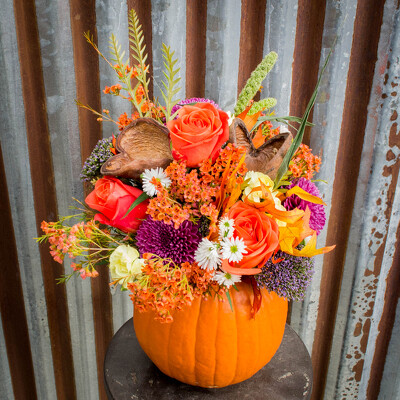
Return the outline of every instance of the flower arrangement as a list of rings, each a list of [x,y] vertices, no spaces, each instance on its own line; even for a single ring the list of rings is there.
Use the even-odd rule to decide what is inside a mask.
[[[113,120],[108,109],[100,113],[83,104],[79,105],[95,113],[100,121],[115,123],[119,129],[116,135],[100,141],[84,164],[81,179],[91,184],[93,188],[79,208],[79,213],[53,222],[42,222],[43,235],[39,240],[49,242],[51,255],[61,264],[66,256],[73,259],[71,272],[59,280],[66,281],[75,275],[94,278],[98,276],[96,266],[101,263],[110,265],[111,284],[128,291],[138,311],[154,310],[159,321],[171,323],[173,310],[180,310],[198,297],[230,298],[229,289],[241,281],[251,284],[255,297],[263,287],[287,299],[302,300],[313,275],[313,256],[330,251],[333,246],[316,249],[316,240],[325,223],[324,203],[313,180],[321,161],[301,141],[315,97],[311,100],[303,118],[275,116],[272,110],[276,103],[274,98],[252,100],[277,59],[276,52],[269,53],[252,74],[239,96],[233,114],[223,110],[212,100],[200,98],[175,100],[179,83],[177,61],[169,47],[163,46],[165,71],[162,83],[162,103],[150,97],[147,59],[142,31],[136,14],[132,9],[129,20],[130,41],[136,65],[131,65],[126,61],[116,38],[112,36],[110,40],[111,60],[107,59],[98,49],[89,33],[85,34],[87,40],[116,73],[117,83],[104,89],[104,93],[124,98],[135,111],[129,116],[126,112]],[[292,126],[292,122],[300,124],[295,140],[284,125],[274,127],[273,122]],[[253,318],[261,305],[254,300],[252,312]]]

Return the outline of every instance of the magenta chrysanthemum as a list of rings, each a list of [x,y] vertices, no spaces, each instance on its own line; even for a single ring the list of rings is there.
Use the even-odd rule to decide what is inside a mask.
[[[213,100],[202,98],[190,98],[181,101],[176,105],[172,108],[171,115],[172,115],[180,108],[184,105],[186,104],[197,103],[209,103],[213,105],[214,105],[215,108],[220,109],[220,108],[217,103],[216,104]]]
[[[163,258],[167,258],[171,259],[177,264],[194,261],[194,254],[201,240],[201,236],[197,226],[193,223],[189,221],[184,221],[176,230],[173,225],[168,225],[161,221],[156,221],[149,217],[141,224],[136,237],[137,245],[141,254],[146,253],[151,253]]]
[[[302,210],[306,210],[306,207],[309,207],[311,213],[310,218],[309,224],[311,229],[315,230],[318,235],[325,225],[326,219],[324,207],[323,205],[313,203],[300,199],[297,195],[293,195],[286,199],[283,205],[287,210],[291,210],[297,207]],[[304,178],[300,178],[292,183],[288,188],[289,189],[295,186],[299,186],[300,188],[314,196],[320,197],[319,191],[315,184],[309,180]]]

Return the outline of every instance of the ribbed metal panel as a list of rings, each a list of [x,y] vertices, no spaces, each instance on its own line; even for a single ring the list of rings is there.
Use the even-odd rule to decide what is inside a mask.
[[[11,2],[6,2],[1,8],[0,12],[1,46],[1,70],[0,79],[3,90],[3,97],[0,103],[1,139],[10,200],[23,290],[35,375],[38,398],[55,398],[56,396],[47,314],[40,263],[40,258],[37,246],[32,238],[36,237],[35,219],[31,179],[28,154],[21,79],[14,19],[14,11]],[[1,359],[7,359],[6,354],[1,353]]]
[[[206,98],[214,99],[219,104],[226,109],[232,111],[234,106],[237,95],[237,82],[239,58],[239,51],[240,31],[238,28],[240,25],[240,1],[236,0],[231,2],[231,6],[227,8],[223,2],[212,0],[208,1],[207,14],[207,31],[206,35],[207,39],[206,50],[206,71],[205,94]]]
[[[8,361],[6,354],[5,340],[4,338],[1,319],[0,320],[0,392],[5,399],[13,399],[13,391],[12,387],[11,376],[9,368]]]
[[[306,138],[315,153],[322,153],[323,163],[318,178],[329,183],[317,183],[327,205],[328,224],[319,237],[320,248],[334,238],[339,241],[334,255],[317,256],[314,279],[304,302],[292,304],[291,324],[305,342],[314,362],[314,399],[400,399],[400,242],[400,138],[398,126],[400,55],[400,14],[396,0],[369,2],[353,0],[334,1],[274,0],[262,2],[243,0],[201,2],[206,11],[197,22],[193,15],[199,4],[191,0],[154,0],[150,2],[107,0],[86,1],[84,5],[96,18],[89,17],[81,26],[82,3],[75,1],[36,0],[34,21],[21,21],[14,9],[23,3],[15,0],[13,4],[5,1],[0,10],[0,83],[3,91],[0,106],[1,142],[16,242],[26,315],[38,399],[65,398],[70,392],[64,379],[72,372],[54,369],[66,351],[72,354],[77,399],[105,399],[101,381],[101,359],[110,331],[116,331],[132,314],[132,305],[127,293],[112,293],[112,316],[99,314],[102,304],[97,297],[107,289],[78,279],[67,284],[68,319],[60,324],[69,324],[71,348],[51,348],[51,339],[58,327],[48,314],[49,282],[43,279],[39,249],[35,242],[38,204],[34,204],[38,182],[30,168],[33,145],[28,141],[31,105],[26,103],[28,82],[25,60],[20,60],[21,44],[17,37],[18,29],[37,24],[44,91],[43,108],[35,106],[35,113],[47,122],[53,163],[54,185],[58,214],[70,214],[71,197],[83,199],[84,192],[79,178],[82,154],[101,132],[90,118],[78,111],[74,101],[80,91],[94,101],[93,83],[98,83],[101,90],[116,83],[115,72],[100,58],[98,82],[96,65],[87,61],[94,69],[90,88],[81,66],[86,64],[81,52],[84,28],[97,34],[100,51],[109,56],[109,36],[114,33],[129,57],[128,8],[133,5],[152,27],[147,48],[153,59],[153,79],[160,84],[163,66],[161,43],[169,44],[180,62],[180,97],[184,98],[188,80],[206,79],[199,85],[205,96],[218,102],[222,108],[232,112],[242,72],[260,60],[261,45],[264,55],[274,49],[280,58],[264,84],[262,96],[277,97],[276,115],[288,115],[290,111],[300,109],[330,49],[334,51],[324,76],[312,117],[315,125]],[[0,397],[13,398],[12,359],[7,359],[4,320],[0,327]],[[186,38],[205,31],[205,45],[198,50],[205,55],[205,64],[186,67],[195,50],[186,43]],[[115,118],[124,112],[131,113],[126,101],[101,93],[101,108],[109,109]],[[108,137],[119,128],[102,123],[102,136]],[[306,53],[310,64],[298,64]],[[159,87],[154,85],[154,96],[161,98]],[[88,43],[84,54],[94,54]],[[240,41],[250,35],[254,43]],[[265,10],[265,19],[254,10]],[[265,20],[262,26],[253,25]]]

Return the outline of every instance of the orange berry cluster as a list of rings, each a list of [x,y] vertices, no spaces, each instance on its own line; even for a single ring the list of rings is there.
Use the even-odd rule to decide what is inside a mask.
[[[265,136],[265,141],[266,141],[275,136],[279,134],[280,134],[280,127],[278,126],[277,128],[273,129],[273,124],[269,121],[264,121],[261,126],[262,126],[262,135]]]
[[[172,262],[149,254],[142,255],[146,260],[146,264],[142,269],[143,276],[132,283],[128,283],[128,288],[132,293],[130,296],[136,307],[139,312],[151,310],[155,311],[157,315],[156,319],[162,322],[172,322],[173,318],[170,311],[179,310],[186,305],[190,305],[194,297],[186,276],[181,268]]]
[[[107,94],[111,94],[110,93],[115,95],[119,95],[119,93],[122,88],[123,87],[119,84],[115,84],[117,85],[113,85],[110,87],[106,86],[104,90],[103,89],[103,93]]]
[[[132,77],[136,77],[138,76],[138,72],[136,67],[131,67],[128,65],[125,66],[125,72],[124,74],[124,70],[119,64],[115,64],[114,67],[119,77],[123,77],[124,75],[128,75],[132,70],[133,69]]]
[[[321,158],[319,156],[313,155],[310,148],[306,144],[301,144],[294,156],[289,166],[289,170],[293,175],[294,178],[298,178],[303,177],[310,180],[312,179],[315,173],[319,171],[321,162]]]
[[[189,282],[193,289],[193,296],[197,297],[202,295],[205,296],[211,295],[211,290],[219,295],[225,294],[226,288],[224,287],[220,287],[216,282],[212,280],[214,273],[214,271],[207,269],[203,269],[199,267],[197,263],[190,264],[188,261],[180,265]]]
[[[234,172],[236,175],[236,180],[237,184],[243,183],[245,174],[248,172],[244,162],[239,166],[239,164],[246,152],[245,147],[237,147],[230,142],[220,153],[214,163],[210,160],[203,161],[200,166],[200,171],[202,175],[201,180],[204,182],[212,182],[216,186],[220,185],[224,176],[230,178]]]
[[[86,240],[91,237],[94,222],[91,221],[86,224],[82,222],[76,224],[71,227],[62,226],[59,222],[49,222],[43,221],[41,224],[41,228],[47,237],[50,244],[50,253],[55,261],[61,264],[66,254],[71,258],[73,258],[79,255],[79,250],[78,246],[81,241]]]
[[[189,209],[190,205],[183,205],[174,200],[170,198],[168,190],[162,186],[160,182],[151,182],[156,186],[157,190],[157,196],[151,199],[150,200],[147,209],[146,213],[151,216],[154,220],[161,221],[168,225],[174,224],[175,229],[178,229],[181,223],[189,219],[190,215]]]
[[[195,169],[188,173],[185,162],[174,161],[166,168],[165,173],[171,180],[171,186],[167,189],[157,182],[152,183],[156,185],[158,193],[156,197],[150,200],[147,212],[154,220],[162,221],[167,224],[174,223],[174,227],[177,229],[183,221],[187,220],[191,217],[195,218],[199,218],[203,215],[208,217],[213,221],[218,219],[218,213],[213,203],[217,189],[213,183],[204,181]]]
[[[213,271],[201,269],[196,263],[192,264],[185,262],[180,267],[171,261],[149,254],[142,255],[146,260],[146,264],[142,269],[142,275],[139,279],[132,283],[128,283],[128,288],[132,293],[130,296],[136,307],[139,312],[149,311],[150,310],[155,311],[157,315],[156,319],[166,323],[174,321],[171,312],[175,310],[181,310],[185,306],[189,306],[195,297],[206,296],[214,293],[220,296],[227,290],[219,286],[216,282],[212,281]]]

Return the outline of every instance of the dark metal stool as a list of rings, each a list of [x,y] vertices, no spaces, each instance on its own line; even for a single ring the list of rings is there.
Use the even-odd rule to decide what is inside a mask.
[[[218,399],[250,399],[285,400],[310,399],[312,386],[312,367],[309,354],[304,344],[291,327],[287,325],[282,343],[276,354],[270,362],[251,378],[243,382],[220,389],[209,389],[196,387],[184,384],[163,374],[150,360],[140,347],[135,335],[132,318],[119,329],[114,336],[107,351],[104,364],[104,378],[107,395],[111,400],[130,400],[134,399],[145,400],[160,400],[183,399],[193,400]]]

